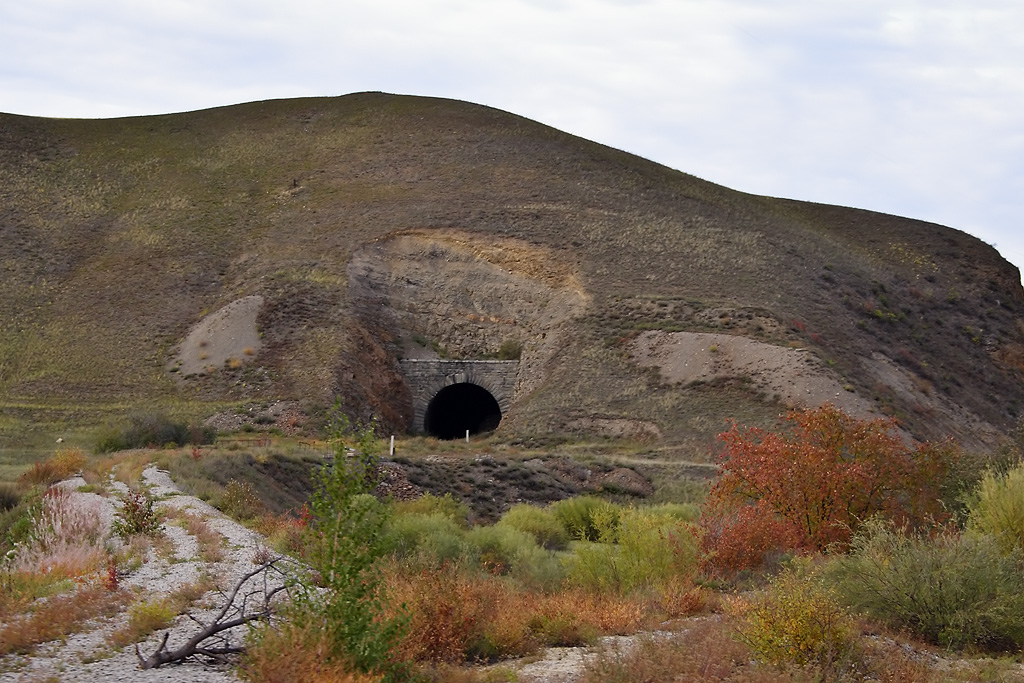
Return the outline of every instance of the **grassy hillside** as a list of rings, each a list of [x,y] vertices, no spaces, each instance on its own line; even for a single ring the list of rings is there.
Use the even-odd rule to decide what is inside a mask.
[[[1019,415],[1024,394],[1024,299],[1018,271],[982,242],[950,228],[871,212],[755,196],[737,192],[501,111],[457,101],[365,93],[336,98],[269,101],[174,115],[105,120],[54,120],[0,114],[0,447],[45,441],[66,423],[101,423],[147,404],[194,416],[283,397],[322,407],[338,395],[354,413],[376,412],[401,429],[402,397],[396,363],[402,336],[426,335],[441,348],[471,337],[481,325],[454,327],[417,313],[396,328],[351,296],[350,258],[401,231],[457,231],[464,243],[519,245],[539,250],[547,267],[571,270],[587,303],[551,333],[512,320],[509,328],[535,342],[523,359],[531,379],[501,428],[512,438],[559,435],[593,419],[643,420],[658,425],[662,445],[691,454],[703,451],[726,417],[767,423],[781,407],[736,381],[714,386],[672,386],[630,360],[624,344],[639,330],[723,331],[811,349],[850,386],[925,438],[953,433],[984,446],[975,422],[1005,432]],[[183,382],[166,370],[173,348],[204,315],[252,293],[266,298],[259,325],[264,347],[254,362]],[[917,383],[906,392],[864,364],[879,353]],[[445,291],[438,297],[484,308],[477,293]]]

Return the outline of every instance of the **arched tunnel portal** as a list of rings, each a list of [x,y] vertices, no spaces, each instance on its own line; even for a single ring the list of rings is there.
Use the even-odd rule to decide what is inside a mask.
[[[461,438],[468,430],[471,435],[494,430],[511,406],[519,365],[518,361],[504,361],[482,360],[477,361],[415,360],[401,360],[402,369],[410,388],[413,400],[413,432],[424,433],[443,439]]]
[[[495,398],[484,388],[472,383],[459,383],[442,388],[428,403],[424,419],[424,432],[439,439],[453,439],[461,437],[467,433],[472,435],[496,429],[501,419],[501,410]]]

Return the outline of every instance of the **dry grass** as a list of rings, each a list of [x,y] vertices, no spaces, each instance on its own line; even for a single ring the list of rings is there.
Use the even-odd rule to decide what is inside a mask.
[[[586,665],[581,683],[673,683],[677,681],[709,682],[714,681],[748,681],[752,683],[772,683],[779,681],[814,680],[809,677],[796,677],[752,664],[749,650],[730,636],[728,629],[718,617],[695,622],[684,634],[666,639],[644,638],[633,648],[621,651],[605,650]]]
[[[21,475],[19,482],[27,486],[38,485],[44,487],[66,478],[82,470],[86,465],[87,459],[83,450],[76,447],[58,449],[54,455],[45,460],[34,463],[28,471]]]
[[[107,553],[103,544],[104,534],[101,518],[102,502],[91,498],[72,503],[72,494],[65,489],[55,487],[47,490],[32,520],[29,535],[13,553],[3,570],[6,576],[5,585],[16,585],[31,577],[29,583],[53,583],[87,576],[103,569],[107,562]]]
[[[225,537],[211,526],[207,518],[186,509],[182,510],[173,510],[167,515],[177,519],[189,534],[195,537],[199,546],[199,557],[205,562],[213,563],[220,562],[224,559],[224,545]]]
[[[283,623],[276,627],[264,627],[256,633],[256,644],[250,643],[240,668],[244,678],[253,683],[292,683],[300,681],[307,683],[379,683],[382,679],[378,676],[355,673],[351,672],[344,662],[333,661],[326,656],[329,646],[322,634],[313,630],[302,630],[288,623]]]
[[[735,637],[736,623],[732,617],[717,615],[688,622],[686,629],[668,636],[643,636],[632,648],[606,648],[594,659],[587,663],[580,683],[676,683],[680,681],[709,683],[721,681],[752,683],[799,683],[877,681],[881,683],[936,683],[989,681],[993,683],[1010,683],[1021,680],[1021,668],[1011,660],[969,660],[949,661],[922,645],[874,635],[860,637],[855,650],[842,668],[828,668],[784,662],[773,665],[759,663],[749,648]]]
[[[29,612],[10,618],[4,617],[5,624],[0,629],[0,655],[29,652],[39,644],[64,637],[76,631],[80,625],[91,619],[116,614],[130,598],[130,594],[121,590],[112,592],[99,584],[90,584],[68,595],[55,596],[40,602]]]
[[[169,627],[178,615],[186,613],[198,600],[216,586],[209,575],[204,574],[194,582],[183,584],[163,597],[152,600],[137,602],[128,609],[128,622],[108,636],[107,641],[111,646],[120,647],[139,642],[155,631]]]

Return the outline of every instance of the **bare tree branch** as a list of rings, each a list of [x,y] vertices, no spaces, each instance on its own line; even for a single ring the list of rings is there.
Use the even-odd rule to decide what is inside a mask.
[[[224,632],[253,621],[269,619],[273,613],[272,600],[277,594],[287,590],[288,584],[283,580],[283,572],[276,565],[285,559],[280,557],[262,564],[252,571],[240,577],[231,590],[225,597],[224,605],[207,624],[190,615],[188,616],[202,628],[181,646],[173,650],[166,649],[169,633],[165,633],[157,649],[147,657],[143,657],[137,644],[135,650],[141,669],[150,669],[198,655],[216,659],[245,651],[242,645],[233,645]],[[243,592],[243,588],[254,578],[262,575],[263,585]],[[282,575],[281,585],[271,586],[267,577],[272,571]],[[213,639],[221,645],[211,646],[205,642]]]

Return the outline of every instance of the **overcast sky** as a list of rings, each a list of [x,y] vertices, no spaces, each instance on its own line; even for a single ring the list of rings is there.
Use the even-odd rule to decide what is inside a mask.
[[[1024,2],[1018,0],[490,0],[11,0],[0,3],[0,111],[40,116],[93,118],[176,112],[270,98],[337,95],[367,90],[457,98],[501,108],[742,191],[865,208],[933,221],[967,231],[996,246],[1007,259],[1024,268],[1024,233],[1018,216],[1024,208]]]

